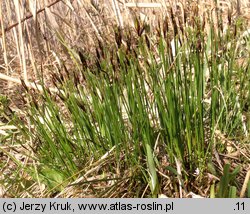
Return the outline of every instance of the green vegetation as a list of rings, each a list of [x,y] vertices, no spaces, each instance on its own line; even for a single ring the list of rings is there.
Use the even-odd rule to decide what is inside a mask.
[[[206,197],[240,197],[249,197],[249,178],[244,180],[249,162],[249,140],[250,124],[249,120],[250,90],[250,36],[241,37],[246,25],[241,19],[236,20],[223,31],[217,29],[212,20],[206,32],[204,22],[197,17],[183,32],[172,19],[173,30],[168,30],[167,19],[155,29],[135,17],[135,29],[114,27],[114,41],[96,39],[96,46],[92,52],[77,54],[68,47],[62,35],[57,34],[57,39],[64,45],[66,53],[71,56],[74,67],[69,68],[63,63],[57,71],[51,71],[50,78],[53,85],[53,91],[42,84],[42,94],[23,84],[25,94],[23,102],[27,103],[22,116],[16,115],[9,122],[17,127],[19,132],[8,139],[0,138],[8,150],[0,147],[0,151],[16,166],[8,171],[12,176],[1,175],[6,180],[0,180],[10,197],[52,197],[56,195],[63,197],[75,196],[80,197],[88,196],[101,197],[157,197],[162,194],[168,197],[187,197],[190,192]],[[20,145],[22,158],[18,158],[10,152],[16,145]],[[6,102],[0,101],[6,106]]]

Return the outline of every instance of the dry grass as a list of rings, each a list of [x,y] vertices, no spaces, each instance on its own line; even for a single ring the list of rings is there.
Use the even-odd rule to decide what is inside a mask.
[[[246,0],[230,0],[218,1],[216,6],[213,0],[199,1],[185,0],[175,1],[171,0],[167,1],[160,0],[149,3],[145,0],[137,4],[136,1],[114,0],[107,1],[103,0],[96,1],[88,0],[48,0],[44,1],[36,0],[23,1],[13,0],[2,0],[0,4],[0,50],[0,95],[7,95],[13,99],[10,107],[22,115],[22,109],[25,105],[20,106],[16,97],[16,91],[20,89],[23,80],[27,86],[39,90],[43,80],[48,87],[52,87],[49,74],[61,68],[63,62],[70,70],[78,66],[78,62],[73,63],[74,59],[80,60],[77,52],[95,54],[95,45],[98,40],[110,43],[116,39],[112,37],[115,25],[126,28],[135,28],[135,17],[140,17],[140,22],[147,22],[154,33],[159,26],[168,25],[168,31],[173,34],[176,26],[180,32],[184,34],[186,29],[192,25],[196,16],[202,17],[207,32],[210,20],[214,20],[216,32],[222,31],[240,16],[250,26],[250,2]],[[118,186],[114,186],[112,181],[103,181],[98,188],[94,182],[83,184],[84,189],[80,191],[76,183],[81,183],[83,178],[76,181],[56,195],[50,195],[40,183],[33,184],[21,197],[85,197],[97,196],[106,197],[127,197],[131,194],[125,188],[133,189],[133,181],[125,171],[123,176],[128,178],[121,181]],[[31,164],[35,167],[37,163],[31,161],[27,157],[32,154],[32,149],[26,157],[21,157],[20,153],[28,151],[20,146],[2,146],[0,141],[1,160],[7,162],[0,173],[0,180],[11,172],[13,166],[16,170],[15,159],[23,161],[24,165]],[[114,156],[111,151],[97,163],[89,163],[89,169],[84,169],[85,174],[84,179],[91,181],[101,178],[100,167],[105,167],[114,161]],[[238,151],[234,156],[230,155],[222,157],[218,161],[218,169],[221,161],[225,163],[229,160],[237,162],[241,155],[250,158],[249,147],[245,145],[240,148],[220,133],[216,133],[216,137],[222,142],[228,144],[228,150],[232,147]],[[210,176],[203,178],[208,185],[201,187],[195,180],[193,186],[197,186],[200,195],[206,198],[210,185],[218,178]],[[176,187],[172,186],[170,178],[166,175],[162,190],[173,192]],[[240,177],[245,184],[249,179],[249,167],[246,162],[245,169]],[[7,133],[6,129],[13,133],[13,127],[4,126],[5,128],[0,128],[0,133]],[[218,17],[223,19],[223,26],[219,26]],[[141,187],[145,193],[150,190],[147,186]],[[4,193],[7,198],[6,190],[0,189],[0,195]],[[91,190],[100,188],[97,195]],[[189,192],[181,191],[186,193],[182,197],[187,197]],[[216,16],[216,9],[222,17]],[[12,160],[4,154],[11,154]],[[24,182],[30,179],[24,175]],[[165,175],[163,168],[159,173]],[[116,187],[116,195],[112,190]],[[106,190],[102,195],[102,188]],[[180,197],[180,195],[173,195],[173,197]],[[161,161],[164,165],[164,156]],[[116,176],[119,177],[119,171]]]
[[[173,14],[177,25],[186,28],[192,21],[195,16],[203,17],[205,25],[209,25],[210,14],[217,24],[216,10],[220,10],[220,14],[224,21],[226,27],[229,23],[228,16],[233,21],[236,17],[240,16],[249,21],[250,17],[249,1],[218,1],[216,6],[213,0],[201,1],[196,5],[196,1],[155,1],[152,3],[145,3],[149,1],[141,1],[138,3],[129,2],[124,4],[125,1],[98,1],[98,5],[92,1],[80,0],[70,1],[66,0],[28,1],[22,1],[22,5],[18,0],[14,1],[2,1],[0,9],[0,15],[1,25],[0,38],[3,55],[0,60],[1,64],[1,74],[14,78],[22,78],[25,82],[38,80],[39,75],[45,74],[50,70],[59,66],[58,58],[66,60],[72,57],[66,53],[65,48],[72,49],[72,54],[75,54],[73,50],[82,50],[85,52],[91,52],[96,42],[96,38],[106,40],[113,40],[108,36],[112,35],[113,29],[113,24],[116,23],[121,26],[134,27],[134,14],[139,15],[143,21],[147,21],[152,28],[158,27],[159,20],[166,19],[171,20]],[[13,87],[12,82],[18,83],[19,82],[10,78],[8,81],[7,91]],[[58,43],[57,36],[63,38],[64,44]],[[6,80],[6,76],[1,76],[1,80]],[[174,25],[170,22],[170,28]],[[217,26],[218,31],[221,26]]]

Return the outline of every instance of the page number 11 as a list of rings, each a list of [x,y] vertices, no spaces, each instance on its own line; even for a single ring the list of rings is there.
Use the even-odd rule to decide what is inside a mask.
[[[237,204],[236,202],[236,208],[234,210],[240,211],[240,210],[244,211],[245,205],[244,207],[244,202],[240,203],[239,201]]]

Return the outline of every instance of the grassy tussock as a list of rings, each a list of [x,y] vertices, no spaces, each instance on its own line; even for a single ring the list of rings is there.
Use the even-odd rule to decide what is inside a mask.
[[[66,1],[55,4],[51,1],[48,8],[38,4],[41,12],[36,15],[32,9],[35,5],[24,6],[8,3],[2,4],[2,11],[10,15],[10,9],[14,6],[16,19],[23,23],[11,29],[2,28],[2,39],[4,54],[2,79],[9,80],[6,96],[1,95],[1,123],[0,134],[2,158],[1,190],[4,197],[158,197],[162,195],[169,197],[188,197],[195,194],[204,197],[249,197],[249,178],[247,174],[249,162],[249,84],[250,80],[248,20],[245,16],[248,3],[243,1],[240,7],[233,3],[216,5],[213,1],[197,4],[192,1],[186,1],[182,4],[174,2],[170,5],[154,8],[135,9],[120,7],[118,13],[114,4],[82,5],[83,1],[72,2]],[[15,73],[14,63],[20,64],[22,80],[13,80],[22,85],[21,94],[17,100],[23,104],[14,110],[9,100],[13,91],[10,75]],[[24,20],[21,15],[28,7],[33,17]],[[10,53],[16,53],[18,61],[14,59],[9,63]],[[62,11],[66,11],[68,15],[61,17]],[[6,18],[3,26],[9,26]],[[35,84],[31,84],[33,78],[37,80]]]

